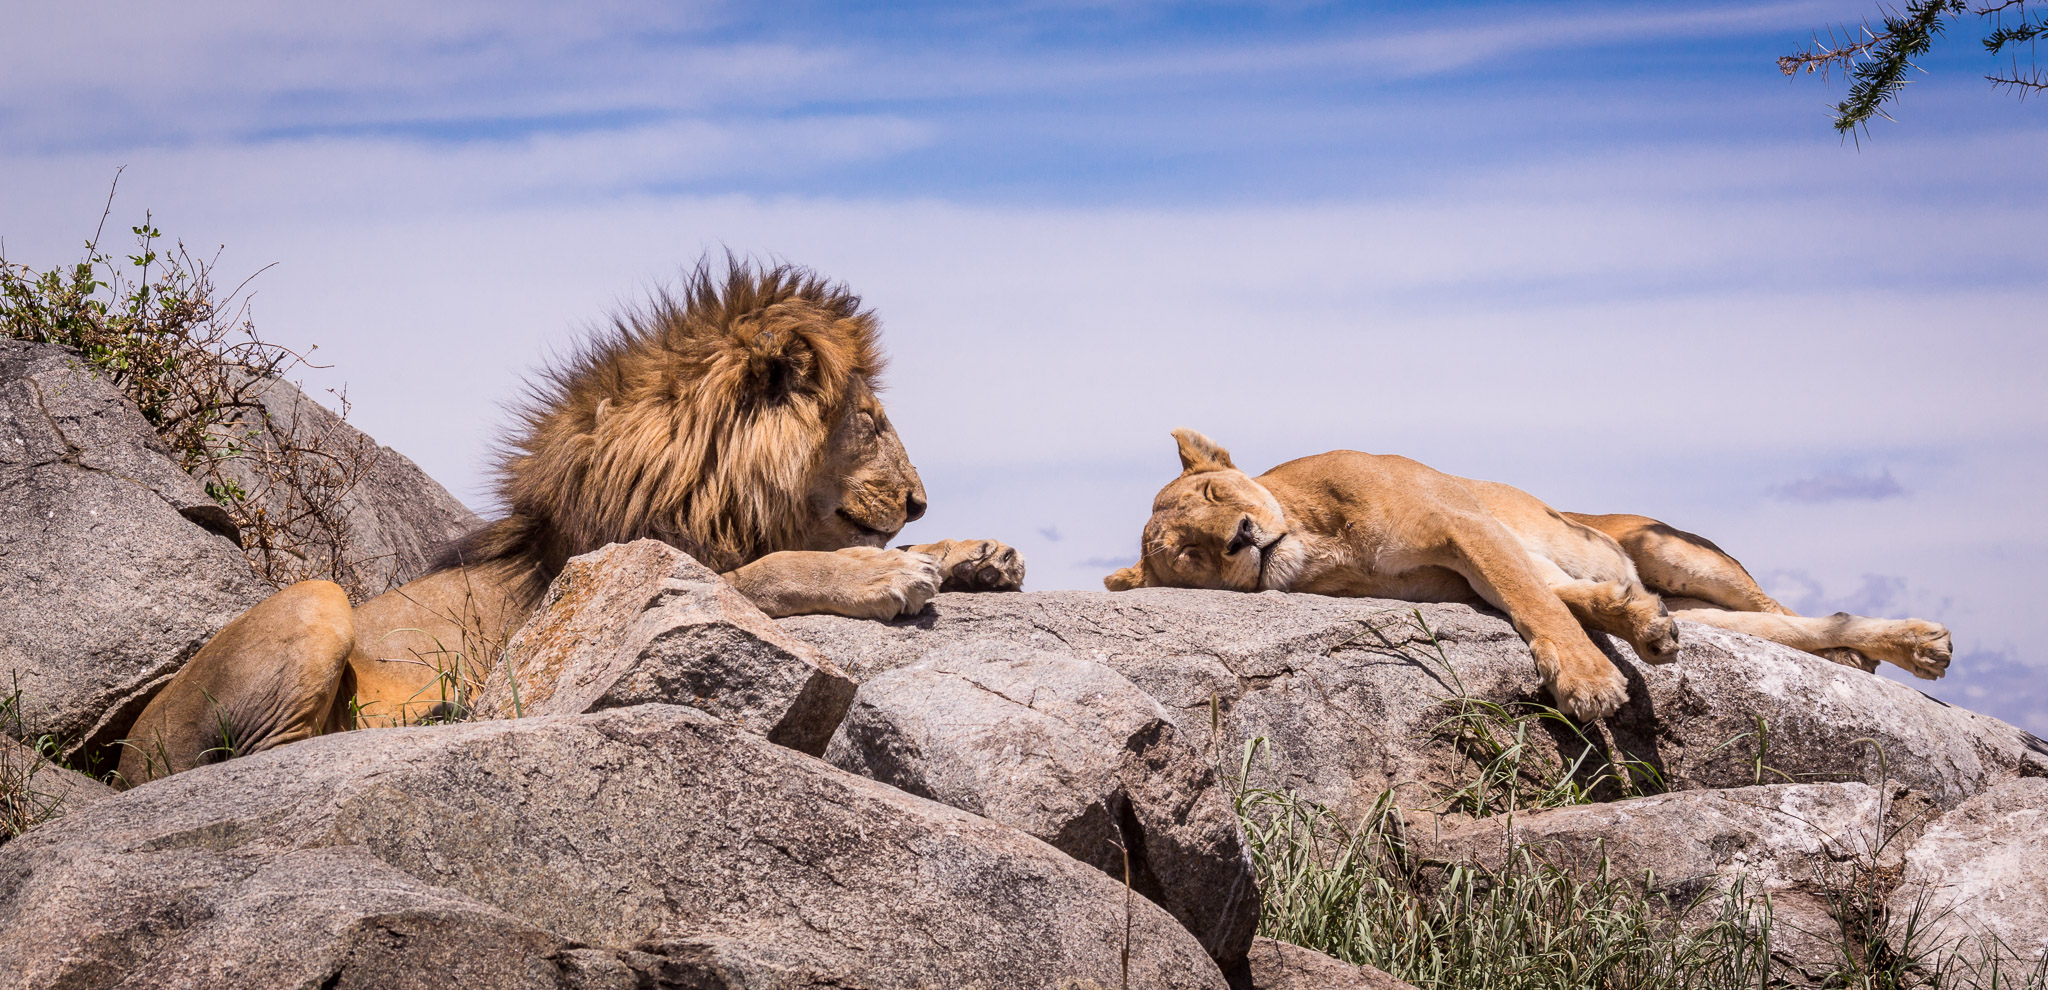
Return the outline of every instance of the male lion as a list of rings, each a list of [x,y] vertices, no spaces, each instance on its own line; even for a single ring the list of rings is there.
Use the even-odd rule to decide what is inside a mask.
[[[1704,539],[1641,516],[1562,514],[1512,486],[1449,476],[1404,457],[1341,450],[1286,462],[1254,480],[1235,468],[1228,453],[1199,432],[1174,430],[1184,471],[1157,495],[1143,534],[1141,561],[1104,579],[1112,592],[1152,586],[1287,591],[1432,602],[1485,602],[1503,611],[1530,647],[1542,680],[1562,711],[1580,720],[1604,719],[1626,701],[1626,679],[1585,634],[1588,628],[1620,637],[1647,663],[1675,661],[1679,645],[1674,619],[1690,620],[1762,637],[1871,671],[1880,658],[1928,680],[1941,677],[1951,660],[1950,636],[1943,626],[1918,619],[1886,620],[1839,614],[1822,618],[1800,617],[1765,594],[1738,562]]]
[[[877,397],[882,366],[878,322],[846,288],[789,265],[762,270],[729,260],[722,286],[707,265],[698,265],[680,299],[660,293],[646,311],[626,314],[536,387],[500,465],[499,497],[509,514],[460,540],[428,574],[353,608],[339,586],[322,580],[288,586],[223,628],[148,705],[132,728],[118,769],[130,785],[229,755],[251,753],[356,724],[416,724],[482,681],[510,633],[523,623],[570,556],[649,536],[668,542],[715,569],[772,617],[815,612],[884,619],[917,612],[939,590],[1017,590],[1025,567],[1016,551],[995,541],[953,541],[887,550],[887,540],[926,509],[925,491]]]

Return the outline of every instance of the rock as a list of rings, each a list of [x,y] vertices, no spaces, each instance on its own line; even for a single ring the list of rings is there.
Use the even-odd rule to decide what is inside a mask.
[[[1350,964],[1316,951],[1260,936],[1253,941],[1248,961],[1246,986],[1251,990],[1413,990],[1412,986],[1372,966]]]
[[[272,590],[255,579],[234,541],[234,524],[167,452],[147,422],[119,390],[92,374],[76,352],[59,346],[0,340],[0,590],[0,692],[21,692],[21,722],[28,732],[52,734],[65,741],[66,753],[105,756],[152,695],[214,632]]]
[[[219,462],[217,471],[252,496],[250,507],[274,518],[299,518],[312,506],[323,510],[308,522],[296,553],[250,551],[253,565],[279,586],[307,576],[337,580],[358,601],[382,593],[423,573],[447,544],[481,525],[483,521],[397,450],[381,446],[285,379],[236,371],[232,382],[247,389],[257,407],[234,412],[220,428],[250,450],[248,455]]]
[[[1931,824],[1906,853],[1903,879],[1887,905],[1895,925],[1921,907],[1922,918],[1929,919],[1928,943],[1961,942],[1965,963],[1982,962],[1983,954],[1996,951],[1992,938],[2025,964],[2007,970],[2007,977],[2028,971],[2048,957],[2048,780],[2035,778],[2005,783],[1973,797]]]
[[[6,736],[0,736],[0,842],[6,841],[14,831],[32,827],[114,795],[115,791],[105,783],[49,761],[32,749]]]
[[[922,615],[888,624],[810,615],[777,621],[861,680],[977,640],[1001,640],[1107,664],[1161,702],[1194,749],[1229,753],[1255,737],[1269,740],[1273,758],[1254,783],[1290,788],[1350,819],[1366,813],[1381,790],[1411,781],[1440,787],[1470,778],[1470,768],[1438,728],[1453,696],[1499,702],[1544,701],[1527,648],[1498,614],[1461,605],[1427,605],[1298,594],[1147,589],[1118,593],[941,594]],[[1625,646],[1608,644],[1629,680],[1631,700],[1617,716],[1588,730],[1604,746],[1642,761],[1679,789],[1742,786],[1782,773],[1874,782],[1883,775],[1877,749],[1854,740],[1870,736],[1882,745],[1891,778],[1949,807],[2006,779],[2048,774],[2048,743],[2002,722],[1935,701],[1901,684],[1754,638],[1684,622],[1681,660],[1659,668],[1638,664]],[[1536,758],[1551,762],[1584,747],[1561,725],[1545,724],[1532,734]],[[1757,717],[1768,721],[1763,770],[1755,764]],[[1212,701],[1222,715],[1222,746],[1209,739]],[[1411,784],[1399,793],[1420,805],[1430,796]]]
[[[1185,745],[1162,707],[1125,678],[1100,664],[999,643],[968,644],[910,667],[888,672],[862,685],[825,754],[828,763],[1025,831],[1138,891],[1176,917],[1225,968],[1244,957],[1260,916],[1257,880],[1230,797],[1217,773],[1215,758]]]
[[[551,585],[539,609],[512,638],[476,705],[480,717],[573,714],[648,703],[686,704],[812,756],[821,753],[853,698],[856,683],[813,649],[782,632],[767,616],[714,572],[665,542],[641,540],[573,557]]]
[[[1822,883],[1846,887],[1859,868],[1896,872],[1906,845],[1931,809],[1925,798],[1899,788],[1889,792],[1858,782],[1833,784],[1785,784],[1671,793],[1657,796],[1490,817],[1453,825],[1439,833],[1423,827],[1412,832],[1410,850],[1427,860],[1503,869],[1509,849],[1519,846],[1545,862],[1589,878],[1605,864],[1609,876],[1640,881],[1675,912],[1701,899],[1694,921],[1714,921],[1719,896],[1740,879],[1744,897],[1770,896],[1773,904],[1772,956],[1817,981],[1840,964],[1841,925],[1831,914]]]
[[[1042,986],[1107,987],[1128,986],[1220,990],[1224,980],[1198,944],[1169,916],[1104,875],[1015,830],[844,772],[683,707],[647,705],[583,715],[333,734],[154,781],[77,812],[62,830],[36,830],[0,848],[0,963],[12,986],[237,987],[306,986],[527,987],[1014,986],[1022,976]]]

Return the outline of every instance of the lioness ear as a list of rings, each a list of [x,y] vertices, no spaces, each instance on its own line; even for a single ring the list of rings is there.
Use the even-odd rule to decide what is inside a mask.
[[[1234,469],[1229,453],[1207,437],[1191,429],[1179,428],[1172,431],[1172,436],[1176,439],[1184,475],[1221,470]]]
[[[1104,578],[1104,586],[1111,592],[1131,590],[1145,586],[1142,559],[1139,563],[1120,569]]]

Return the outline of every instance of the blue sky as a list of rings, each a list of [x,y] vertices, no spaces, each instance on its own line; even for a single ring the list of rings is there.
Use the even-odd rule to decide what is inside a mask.
[[[1170,427],[1202,428],[1256,467],[1338,446],[1407,454],[1452,472],[1513,482],[1566,509],[1646,512],[1714,537],[1796,607],[1920,615],[1952,624],[1963,659],[1931,692],[2048,732],[2048,625],[2038,607],[2048,406],[2041,401],[2048,261],[2042,253],[2044,106],[1991,92],[1969,24],[1859,145],[1836,137],[1825,112],[1843,85],[1780,77],[1772,61],[1823,28],[1876,13],[1858,0],[1752,4],[983,4],[360,3],[342,6],[118,2],[13,11],[0,50],[0,227],[9,259],[43,265],[73,258],[123,164],[117,222],[151,209],[165,232],[223,252],[223,272],[255,271],[257,325],[273,340],[321,347],[310,385],[347,387],[357,422],[485,510],[485,447],[521,375],[576,334],[704,253],[724,247],[806,263],[852,283],[881,312],[895,358],[890,403],[935,503],[908,537],[998,536],[1026,550],[1033,587],[1086,587],[1132,553],[1151,493],[1173,473]]]

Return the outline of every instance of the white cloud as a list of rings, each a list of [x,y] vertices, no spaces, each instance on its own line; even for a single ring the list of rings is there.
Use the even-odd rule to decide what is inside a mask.
[[[1206,90],[1269,79],[1389,81],[1454,73],[1526,53],[1728,36],[1805,25],[1829,8],[1815,2],[1630,9],[1565,7],[1532,14],[1521,5],[1463,11],[1452,26],[1433,13],[1385,17],[1330,37],[1235,38],[1222,43],[1148,38],[1141,22],[1114,38],[1054,48],[1033,42],[1038,14],[1019,10],[1009,31],[929,32],[919,40],[870,36],[859,17],[841,21],[765,6],[628,0],[572,5],[533,2],[416,4],[384,0],[318,7],[218,1],[170,6],[140,0],[113,0],[88,6],[40,5],[14,13],[0,42],[0,116],[15,147],[49,150],[254,139],[272,135],[414,125],[537,128],[616,126],[616,119],[803,112],[813,104],[855,106],[1144,91]]]

